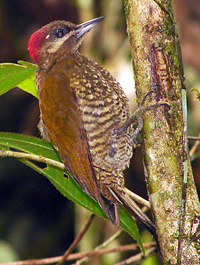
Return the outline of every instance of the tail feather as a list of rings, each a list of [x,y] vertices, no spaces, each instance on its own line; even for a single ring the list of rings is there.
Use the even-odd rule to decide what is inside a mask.
[[[139,206],[129,197],[129,195],[124,192],[122,192],[112,188],[109,188],[110,191],[121,205],[137,220],[143,223],[148,230],[154,237],[159,247],[159,245],[158,240],[154,224],[152,222],[141,210]]]
[[[119,212],[118,214],[118,209],[117,205],[112,202],[106,198],[104,196],[103,199],[107,207],[107,214],[112,223],[115,224],[118,228],[120,224]]]

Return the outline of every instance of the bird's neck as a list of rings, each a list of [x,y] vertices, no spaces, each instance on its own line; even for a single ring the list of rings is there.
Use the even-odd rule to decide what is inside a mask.
[[[49,54],[46,56],[40,59],[40,60],[37,65],[38,70],[41,70],[49,72],[54,66],[55,64],[59,64],[63,62],[64,62],[70,65],[74,64],[74,62],[80,59],[81,61],[81,57],[85,57],[82,55],[77,51],[76,52],[61,54],[56,54],[56,56],[53,54]]]
[[[76,70],[81,68],[86,62],[90,58],[88,58],[81,54],[78,51],[73,53],[69,53],[56,60],[56,58],[54,61],[50,60],[47,59],[47,60],[43,62],[41,60],[40,62],[37,66],[36,75],[36,80],[38,92],[40,95],[40,92],[42,85],[46,78],[50,73],[51,73],[53,77],[56,73],[63,72],[70,77]]]

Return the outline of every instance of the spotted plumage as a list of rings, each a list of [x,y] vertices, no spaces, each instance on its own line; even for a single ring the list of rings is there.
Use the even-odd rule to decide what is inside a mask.
[[[45,26],[31,36],[28,48],[31,56],[37,65],[37,86],[41,113],[39,127],[42,135],[45,139],[50,140],[58,151],[63,162],[67,170],[87,194],[88,194],[97,201],[110,219],[114,224],[119,225],[118,206],[123,206],[135,217],[142,221],[151,232],[155,235],[155,229],[152,223],[129,196],[125,193],[123,171],[129,164],[134,145],[132,136],[134,131],[131,126],[124,130],[119,134],[115,131],[121,128],[128,121],[131,116],[128,100],[123,90],[118,82],[112,77],[108,71],[92,60],[80,54],[78,49],[86,32],[103,18],[98,18],[79,25],[64,21],[55,21]]]

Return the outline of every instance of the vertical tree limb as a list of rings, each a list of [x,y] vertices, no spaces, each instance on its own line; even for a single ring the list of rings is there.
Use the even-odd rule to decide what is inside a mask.
[[[148,0],[124,0],[127,23],[127,29],[131,46],[131,52],[135,78],[137,99],[139,106],[145,93],[153,89],[155,93],[153,93],[149,101],[149,105],[159,102],[166,102],[172,107],[168,114],[163,108],[158,108],[149,112],[144,114],[143,142],[144,160],[147,186],[151,205],[155,221],[163,259],[168,264],[199,264],[199,245],[198,232],[200,228],[200,207],[192,172],[189,158],[187,145],[186,108],[186,93],[183,74],[181,54],[172,8],[170,0],[162,0],[158,1]],[[183,199],[187,199],[185,204]]]

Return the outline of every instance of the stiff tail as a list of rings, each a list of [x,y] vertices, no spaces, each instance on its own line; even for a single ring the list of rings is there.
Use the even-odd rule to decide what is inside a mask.
[[[151,220],[142,212],[140,208],[129,196],[124,190],[124,192],[118,191],[115,189],[109,188],[109,189],[112,194],[123,207],[137,220],[143,223],[149,232],[152,234],[156,241],[159,248],[159,244],[156,232],[155,227]],[[115,206],[116,208],[116,205]]]

